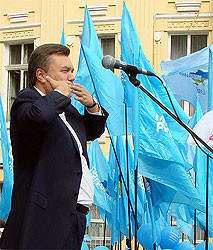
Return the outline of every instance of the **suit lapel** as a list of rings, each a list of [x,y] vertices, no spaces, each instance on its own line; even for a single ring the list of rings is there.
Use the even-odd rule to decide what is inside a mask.
[[[70,130],[61,118],[59,117],[60,120],[63,125],[63,126],[67,131],[71,137],[71,138],[76,149],[79,154],[80,154],[79,148],[77,143],[73,135]]]

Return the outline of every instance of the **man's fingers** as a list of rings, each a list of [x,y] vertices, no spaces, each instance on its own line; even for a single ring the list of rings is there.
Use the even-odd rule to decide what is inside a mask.
[[[55,80],[50,77],[51,76],[46,76],[46,80],[47,78],[48,82],[52,83],[55,83]]]
[[[57,87],[56,81],[49,76],[46,76],[46,80],[49,82],[53,89],[55,89],[56,85]]]

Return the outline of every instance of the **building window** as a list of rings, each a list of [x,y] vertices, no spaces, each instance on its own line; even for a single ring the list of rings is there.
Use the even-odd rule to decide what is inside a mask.
[[[170,59],[176,59],[182,57],[200,50],[207,46],[207,35],[171,35],[171,48]]]
[[[170,37],[171,41],[170,45],[171,43],[170,59],[177,59],[200,50],[207,46],[208,38],[206,34],[195,35],[189,34],[187,35],[171,35]],[[185,101],[179,101],[179,103],[186,113],[190,116],[192,116],[195,112],[195,108],[189,103]]]
[[[32,52],[34,49],[34,44],[32,43],[24,43],[20,44],[12,44],[8,46],[9,58],[8,64],[7,64],[5,68],[6,68],[8,80],[7,93],[7,111],[6,118],[8,122],[10,119],[10,110],[13,103],[16,97],[18,92],[22,89],[28,87],[27,73],[27,69],[29,57]]]
[[[104,56],[106,55],[110,55],[114,57],[115,57],[115,39],[114,37],[112,38],[100,38],[101,47],[103,52]]]

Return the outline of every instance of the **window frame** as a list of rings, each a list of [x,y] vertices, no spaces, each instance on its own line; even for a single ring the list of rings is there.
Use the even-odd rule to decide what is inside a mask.
[[[107,39],[114,39],[114,55],[110,55],[114,57],[116,56],[116,35],[114,34],[102,34],[98,35],[98,37],[102,50],[104,55],[104,52],[102,46],[102,40]]]
[[[167,60],[171,60],[171,38],[172,36],[185,35],[187,36],[187,55],[191,54],[190,53],[191,45],[191,36],[194,35],[206,35],[207,37],[207,47],[209,43],[209,32],[207,31],[181,31],[183,32],[177,31],[178,32],[173,31],[175,32],[169,32],[168,35],[168,40],[167,45],[168,43],[167,50]]]
[[[19,70],[20,72],[20,90],[24,88],[24,75],[25,73],[28,69],[28,64],[24,63],[23,64],[24,54],[24,45],[27,44],[33,44],[35,49],[35,44],[34,39],[27,39],[23,40],[19,40],[11,41],[3,43],[2,64],[3,64],[2,71],[2,87],[1,91],[2,99],[2,103],[5,111],[5,115],[7,124],[7,127],[9,127],[9,122],[10,112],[9,108],[10,106],[9,101],[10,103],[10,71]],[[21,64],[10,64],[10,46],[13,45],[21,45]]]

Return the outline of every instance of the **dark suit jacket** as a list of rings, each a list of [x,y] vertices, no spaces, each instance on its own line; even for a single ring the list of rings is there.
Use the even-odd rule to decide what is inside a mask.
[[[78,148],[72,135],[64,123],[59,116],[60,113],[65,112],[66,118],[77,134],[82,144],[84,157],[88,160],[86,145],[86,140],[93,140],[101,135],[104,131],[105,124],[108,114],[103,108],[104,116],[92,115],[85,111],[84,116],[81,116],[75,108],[70,104],[70,99],[58,92],[54,91],[43,97],[33,88],[29,89],[25,89],[19,93],[11,109],[11,137],[12,149],[14,160],[14,184],[12,200],[12,208],[3,233],[0,248],[5,249],[61,249],[68,235],[72,216],[76,211],[76,206],[82,172],[81,163]]]

